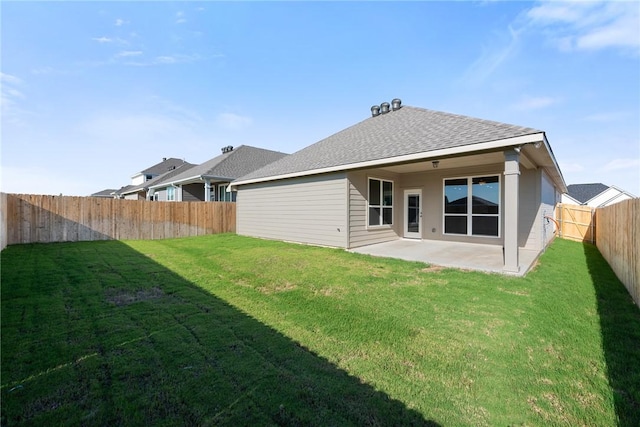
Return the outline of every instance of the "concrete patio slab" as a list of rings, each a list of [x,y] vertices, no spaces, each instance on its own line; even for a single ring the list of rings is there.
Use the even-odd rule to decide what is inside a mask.
[[[496,273],[507,274],[503,270],[504,261],[502,246],[480,244],[411,239],[400,239],[392,241],[351,249],[351,252],[381,257],[397,258],[412,261],[417,261],[440,266]],[[519,265],[520,269],[516,276],[524,276],[534,264],[539,254],[537,251],[520,248],[519,253]]]

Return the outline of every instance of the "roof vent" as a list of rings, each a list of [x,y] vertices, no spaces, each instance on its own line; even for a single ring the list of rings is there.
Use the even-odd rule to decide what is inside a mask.
[[[381,107],[381,114],[385,114],[389,112],[390,110],[390,104],[387,102],[383,102],[380,107]]]
[[[233,151],[233,146],[229,145],[230,146],[226,146],[221,149],[222,153],[225,154],[230,152]]]
[[[391,106],[393,112],[401,108],[401,100],[398,98],[396,98],[391,101],[392,108]]]
[[[372,118],[373,117],[375,117],[379,115],[380,113],[380,106],[376,105],[375,105],[371,107]]]
[[[162,161],[166,161],[167,159],[168,158],[164,157],[163,156]]]

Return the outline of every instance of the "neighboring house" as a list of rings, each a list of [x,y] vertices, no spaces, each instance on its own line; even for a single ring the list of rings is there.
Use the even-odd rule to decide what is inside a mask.
[[[186,165],[194,166],[181,159],[164,157],[162,161],[142,171],[135,174],[131,177],[131,184],[124,186],[119,189],[114,191],[112,197],[117,198],[133,200],[145,200],[147,196],[148,183],[166,175],[168,173]]]
[[[238,191],[237,216],[237,234],[344,248],[352,248],[404,238],[498,245],[504,248],[504,272],[518,273],[519,248],[541,252],[554,236],[553,224],[546,217],[553,217],[555,205],[567,188],[544,131],[442,112],[400,105],[400,100],[394,99],[391,106],[387,103],[372,107],[372,117],[350,127],[233,182],[231,187]]]
[[[562,203],[564,204],[589,206],[594,208],[606,206],[636,197],[632,194],[614,186],[608,186],[601,183],[592,183],[590,184],[573,184],[567,186],[567,192],[562,195]]]
[[[118,190],[112,189],[107,189],[91,194],[90,197],[107,198],[114,198],[114,193]]]
[[[178,166],[172,165],[168,166],[169,170],[141,184],[132,186],[132,185],[124,187],[117,192],[120,198],[140,200],[158,200],[150,196],[149,195],[149,187],[155,184],[168,179],[192,168],[197,166],[188,162],[184,162]]]
[[[132,180],[131,185],[139,185],[151,180],[161,175],[182,165],[185,161],[181,159],[173,158],[165,158],[161,162],[154,165],[142,171],[135,174],[131,177]]]
[[[155,200],[166,201],[236,201],[236,193],[228,190],[229,183],[240,176],[245,175],[286,156],[284,153],[243,145],[235,149],[230,146],[222,148],[222,154],[203,163],[174,176],[164,178],[149,186],[149,197]]]

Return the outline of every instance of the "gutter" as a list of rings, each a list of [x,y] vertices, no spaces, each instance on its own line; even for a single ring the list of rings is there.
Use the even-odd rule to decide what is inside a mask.
[[[232,182],[233,191],[237,190],[237,186],[256,183],[313,175],[356,169],[388,165],[392,163],[400,163],[424,160],[462,154],[477,151],[493,150],[497,148],[503,148],[528,144],[534,144],[542,141],[550,154],[555,166],[559,172],[560,178],[564,181],[562,176],[546,138],[544,132],[493,141],[443,149],[374,160],[341,165],[284,174],[244,180],[236,182]]]

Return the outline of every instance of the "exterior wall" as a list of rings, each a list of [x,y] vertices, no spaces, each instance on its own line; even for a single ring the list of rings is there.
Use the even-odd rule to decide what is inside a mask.
[[[245,185],[240,187],[237,196],[237,233],[242,235],[311,244],[348,248],[347,225],[347,182],[345,173],[337,173],[325,175],[297,178],[279,181]]]
[[[405,174],[401,175],[399,191],[401,199],[405,189],[422,189],[422,239],[452,241],[499,245],[503,245],[504,230],[500,229],[500,237],[486,237],[451,235],[443,233],[444,219],[444,179],[451,178],[485,175],[499,175],[501,182],[501,215],[500,222],[502,227],[503,222],[504,196],[504,185],[503,180],[504,164],[492,164],[494,165],[471,166],[463,168],[441,169],[427,169],[423,172]],[[400,212],[400,227],[398,231],[399,236],[403,236],[404,218],[404,212]]]
[[[580,205],[580,203],[571,197],[566,194],[562,194],[561,197],[561,203],[563,204],[576,205]]]
[[[182,191],[182,201],[205,201],[205,193],[204,182],[200,183],[196,183],[181,185]]]
[[[140,174],[133,177],[132,176],[132,180],[131,185],[139,185],[144,183],[145,181],[145,176],[142,174]]]
[[[541,209],[540,201],[541,199],[541,170],[529,170],[525,169],[521,166],[521,170],[519,186],[520,190],[519,205],[519,225],[518,246],[528,249],[542,249],[542,225],[540,213]]]
[[[403,217],[403,193],[400,188],[400,175],[377,169],[372,170],[352,172],[348,173],[349,195],[349,248],[351,248],[398,239],[403,227],[402,223]],[[386,179],[394,181],[393,208],[393,226],[387,226],[367,227],[367,213],[368,177]]]
[[[139,193],[126,194],[124,197],[125,200],[146,200],[143,195],[145,193],[141,192],[137,192]]]
[[[540,221],[542,228],[542,244],[546,247],[554,237],[555,229],[555,224],[550,219],[545,217],[555,218],[555,208],[558,202],[558,193],[555,188],[550,179],[545,172],[541,172],[541,188]]]
[[[166,188],[161,188],[163,189],[157,189],[154,194],[158,196],[157,200],[160,201],[167,201],[167,192]]]
[[[589,201],[588,206],[592,207],[596,207],[605,206],[625,200],[632,198],[625,194],[614,188],[610,188],[605,191],[596,197]]]

